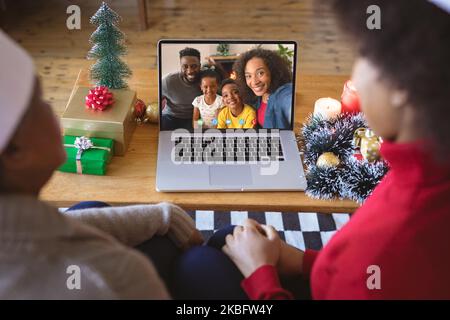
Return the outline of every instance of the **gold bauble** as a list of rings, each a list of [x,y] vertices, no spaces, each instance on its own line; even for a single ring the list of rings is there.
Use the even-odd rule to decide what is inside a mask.
[[[333,153],[331,152],[326,152],[319,156],[319,157],[316,163],[317,166],[320,167],[337,167],[340,163],[339,157]]]
[[[364,138],[362,139],[360,151],[364,158],[365,159],[369,162],[374,162],[380,159],[380,152],[381,144],[377,136],[374,138]]]
[[[153,123],[158,123],[159,115],[159,107],[158,103],[151,103],[147,106],[146,111],[146,116],[148,120],[148,122]]]
[[[353,143],[354,143],[355,147],[359,148],[363,158],[369,162],[374,162],[380,159],[381,138],[375,135],[373,131],[367,128],[360,128],[355,131]]]

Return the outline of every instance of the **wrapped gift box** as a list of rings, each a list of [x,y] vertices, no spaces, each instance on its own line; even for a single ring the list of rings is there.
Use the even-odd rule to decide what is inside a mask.
[[[92,144],[92,146],[82,152],[77,161],[77,156],[79,152],[79,144],[75,143],[77,138],[76,136],[64,136],[63,140],[67,156],[67,161],[57,170],[64,172],[98,175],[105,175],[107,166],[112,156],[114,147],[114,142],[112,139],[96,138],[85,138],[85,143],[88,139]]]
[[[124,155],[127,149],[136,125],[134,118],[133,109],[136,99],[136,94],[134,91],[123,89],[116,90],[110,89],[113,94],[115,103],[104,111],[100,111],[86,108],[85,103],[85,99],[90,89],[89,87],[76,87],[61,118],[61,123],[64,130],[64,135],[77,136],[81,136],[113,139],[115,143],[114,149],[115,155]]]

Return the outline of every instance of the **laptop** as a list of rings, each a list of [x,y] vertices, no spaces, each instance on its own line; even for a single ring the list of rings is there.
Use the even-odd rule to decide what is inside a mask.
[[[156,183],[156,190],[162,192],[211,192],[276,191],[298,191],[306,189],[306,179],[294,132],[295,81],[298,45],[295,41],[227,40],[159,40],[158,45],[159,104],[159,132]]]

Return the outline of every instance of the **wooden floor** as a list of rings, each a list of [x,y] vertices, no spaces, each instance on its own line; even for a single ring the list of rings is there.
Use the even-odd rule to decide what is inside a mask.
[[[354,55],[350,42],[341,35],[332,17],[332,13],[325,8],[319,8],[310,0],[258,1],[246,0],[148,0],[147,6],[149,29],[145,31],[139,31],[137,1],[131,0],[123,1],[111,0],[106,2],[124,18],[119,28],[126,33],[129,53],[124,59],[131,68],[156,68],[156,42],[162,38],[199,38],[270,39],[298,40],[300,44],[299,59],[299,71],[309,74],[349,75]],[[93,62],[84,59],[90,47],[88,40],[94,28],[89,22],[89,18],[97,9],[101,1],[67,1],[63,0],[23,1],[30,3],[24,9],[18,10],[14,1],[5,0],[7,11],[2,12],[3,26],[10,35],[21,43],[34,57],[38,71],[43,81],[45,98],[51,102],[57,114],[62,113],[80,68],[88,66]],[[81,30],[67,30],[66,25],[66,7],[71,4],[77,4],[81,7],[82,26]]]

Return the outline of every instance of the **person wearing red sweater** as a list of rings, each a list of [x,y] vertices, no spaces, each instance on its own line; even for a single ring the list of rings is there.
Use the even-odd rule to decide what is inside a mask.
[[[406,299],[423,298],[450,299],[450,202],[450,165],[437,164],[421,143],[399,143],[385,142],[382,146],[382,154],[390,165],[390,170],[371,196],[342,229],[338,231],[326,247],[320,251],[307,250],[303,253],[298,251],[297,269],[292,271],[311,279],[312,298],[319,299]],[[249,251],[259,235],[250,235],[250,230],[240,230],[237,235],[229,238],[225,250],[238,265],[246,277],[242,284],[250,298],[255,299],[292,298],[291,294],[280,287],[276,270],[268,259],[250,267],[243,261],[249,253],[244,250],[237,252],[243,246],[241,242],[248,241]],[[269,236],[268,242],[275,242],[276,234],[265,228]],[[374,278],[376,268],[379,273],[379,279]]]
[[[450,125],[450,64],[450,5],[444,1],[411,0],[407,1],[330,0],[343,28],[355,38],[360,53],[353,68],[352,80],[358,92],[362,109],[370,126],[384,141],[380,152],[391,169],[363,205],[352,216],[350,220],[329,242],[321,251],[302,251],[288,245],[280,239],[274,228],[249,220],[224,237],[222,249],[242,274],[241,286],[250,299],[282,299],[299,298],[282,285],[284,277],[309,279],[310,292],[313,299],[450,299]],[[377,4],[382,12],[381,30],[366,29],[367,6]]]
[[[352,218],[321,251],[295,251],[287,258],[294,267],[292,272],[310,279],[312,298],[317,299],[450,299],[450,167],[449,146],[450,130],[448,126],[450,89],[450,71],[448,58],[450,54],[450,16],[443,8],[423,0],[405,1],[377,1],[385,20],[381,32],[376,33],[363,27],[363,9],[374,1],[334,1],[334,7],[345,28],[358,38],[361,55],[355,63],[352,78],[360,96],[361,106],[369,124],[386,141],[382,144],[381,153],[391,169],[362,207],[356,211]],[[283,250],[276,250],[280,242],[274,230],[249,221],[246,227],[236,228],[234,234],[227,236],[224,252],[234,261],[246,278],[241,284],[251,299],[291,298],[291,294],[281,288],[275,266],[283,262]],[[258,228],[264,230],[267,236],[257,233]],[[251,251],[258,247],[257,253],[252,258]],[[408,16],[400,15],[408,11]]]

